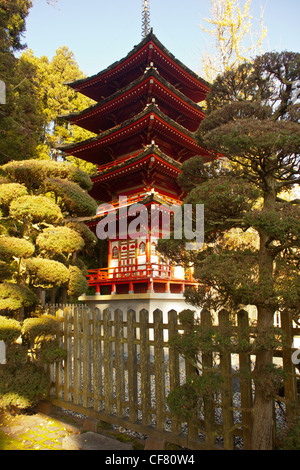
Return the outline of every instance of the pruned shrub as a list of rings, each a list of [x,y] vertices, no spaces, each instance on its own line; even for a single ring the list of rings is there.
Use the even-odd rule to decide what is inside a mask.
[[[42,368],[31,363],[27,363],[18,368],[6,365],[0,367],[0,408],[6,408],[15,407],[19,409],[25,409],[33,406],[47,396],[50,384],[49,378]]]
[[[9,310],[14,311],[19,309],[25,307],[31,306],[36,303],[37,299],[33,292],[26,286],[22,286],[11,282],[4,282],[0,284],[0,310]]]
[[[14,257],[20,258],[24,257],[26,258],[32,256],[35,250],[34,245],[25,239],[7,236],[0,237],[0,256],[5,259],[8,259]]]
[[[44,315],[40,317],[28,318],[24,320],[22,325],[16,320],[0,316],[0,339],[6,343],[6,365],[0,365],[0,408],[10,408],[25,409],[34,406],[37,402],[46,397],[49,391],[50,381],[49,375],[45,370],[45,364],[56,362],[63,360],[67,357],[67,351],[60,347],[55,336],[57,332],[57,322],[56,318],[49,315]],[[22,335],[22,343],[14,342]]]
[[[6,343],[7,344],[13,343],[15,341],[20,337],[21,333],[21,326],[19,322],[17,320],[9,318],[2,316],[0,316],[0,340]]]
[[[82,273],[82,272],[78,267],[74,266],[70,266],[69,268],[70,276],[69,274],[68,295],[71,297],[78,297],[83,294],[87,292],[88,287],[88,283],[86,278]]]
[[[63,360],[66,359],[67,355],[67,350],[64,349],[60,347],[56,341],[52,341],[47,344],[41,351],[42,362],[46,364],[50,363],[58,362]]]
[[[78,233],[78,232],[68,227],[49,227],[43,230],[41,234],[37,238],[36,242],[39,249],[47,253],[54,254],[68,254],[82,249],[84,245],[84,241],[82,237]]]
[[[33,344],[35,342],[40,342],[44,338],[50,335],[54,335],[57,331],[57,322],[55,317],[44,315],[43,316],[34,318],[29,318],[24,320],[22,327],[22,334],[25,340],[29,341],[30,344]]]
[[[59,286],[68,282],[69,278],[69,272],[67,267],[63,264],[57,261],[41,258],[30,258],[24,263],[32,279],[36,284],[40,286],[45,287]]]
[[[23,196],[13,200],[10,206],[10,215],[15,218],[19,220],[24,220],[28,219],[33,223],[45,222],[50,223],[57,223],[62,219],[62,215],[60,210],[53,200],[45,196]]]

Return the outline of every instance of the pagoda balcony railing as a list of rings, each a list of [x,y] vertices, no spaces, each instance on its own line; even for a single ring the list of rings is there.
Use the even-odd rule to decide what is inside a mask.
[[[90,285],[94,285],[102,281],[119,280],[137,280],[140,278],[147,278],[171,280],[182,280],[175,276],[173,267],[165,264],[159,264],[147,263],[149,264],[137,265],[126,265],[117,267],[96,269],[88,271],[87,279]],[[193,280],[190,270],[187,270],[184,280],[194,281]]]
[[[102,165],[98,165],[98,171],[100,174],[103,170],[107,170],[113,168],[130,159],[137,156],[138,155],[143,152],[143,150],[139,150],[141,151],[136,152],[119,159],[113,161]]]
[[[108,212],[108,213],[112,211],[113,210],[117,210],[123,207],[127,207],[133,204],[142,202],[150,193],[144,192],[145,193],[140,193],[135,195],[129,196],[128,195],[124,201],[114,200],[109,203],[105,203],[101,204],[100,208],[97,213],[97,216],[101,216],[105,213]],[[168,196],[163,196],[164,201],[167,203],[171,205],[173,204],[178,205],[182,203],[178,199],[172,198]]]
[[[98,216],[102,215],[107,212],[108,212],[112,211],[111,206],[113,207],[113,210],[118,209],[122,207],[126,207],[132,204],[140,202],[147,196],[147,193],[140,193],[140,194],[129,196],[121,202],[118,200],[114,200],[109,203],[105,203],[101,204],[101,208],[97,213]]]

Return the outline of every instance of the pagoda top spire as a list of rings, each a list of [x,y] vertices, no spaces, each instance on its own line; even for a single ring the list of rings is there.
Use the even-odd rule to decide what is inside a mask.
[[[143,6],[142,15],[142,37],[145,38],[150,32],[150,10],[149,1],[147,0],[142,0],[142,8]]]

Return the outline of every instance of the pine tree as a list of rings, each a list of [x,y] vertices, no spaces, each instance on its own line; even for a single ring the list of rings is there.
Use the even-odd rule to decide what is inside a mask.
[[[36,71],[36,78],[38,85],[36,90],[44,118],[44,124],[43,137],[37,149],[40,158],[50,158],[56,160],[62,160],[63,156],[57,147],[64,143],[84,140],[95,135],[77,126],[72,125],[60,117],[60,116],[83,110],[92,104],[92,100],[78,93],[66,85],[66,82],[71,82],[79,78],[83,78],[83,74],[80,70],[73,53],[65,46],[57,49],[55,56],[50,60],[44,56],[38,58],[34,56],[32,50],[27,50],[23,53],[22,58],[28,65],[34,67]],[[73,157],[68,157],[67,161],[91,174],[95,171],[95,166]]]
[[[41,105],[38,98],[35,67],[22,59],[19,59],[14,55],[25,47],[22,43],[22,35],[25,30],[25,21],[32,3],[28,0],[3,0],[0,5],[0,79],[5,83],[6,93],[6,103],[0,106],[0,163],[4,163],[13,159],[18,160],[37,156],[36,148],[42,136],[44,121]]]
[[[217,158],[214,162],[204,164],[201,158],[197,157],[185,163],[179,181],[188,194],[185,203],[204,204],[205,245],[201,251],[186,251],[184,241],[161,242],[161,251],[172,260],[195,264],[195,277],[199,280],[199,289],[187,294],[188,301],[200,307],[238,309],[248,305],[257,306],[257,331],[253,347],[256,352],[256,361],[253,376],[255,387],[252,444],[253,449],[272,449],[272,420],[276,373],[272,361],[272,349],[274,345],[273,321],[275,312],[291,313],[294,319],[300,321],[300,278],[299,273],[300,221],[299,198],[292,194],[300,183],[299,164],[300,133],[299,114],[299,105],[295,99],[295,87],[300,78],[300,54],[284,52],[265,54],[256,58],[254,62],[240,65],[237,70],[227,72],[216,80],[208,97],[208,115],[197,130],[197,139],[200,145],[214,151]],[[240,234],[239,240],[235,236],[236,232]]]

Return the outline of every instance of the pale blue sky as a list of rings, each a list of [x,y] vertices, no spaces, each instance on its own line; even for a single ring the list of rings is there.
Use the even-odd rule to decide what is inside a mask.
[[[58,0],[56,7],[48,5],[45,0],[33,0],[34,4],[27,19],[27,31],[24,39],[37,57],[44,55],[52,58],[57,48],[64,45],[68,46],[73,52],[80,68],[86,75],[93,75],[125,56],[141,39],[142,0]],[[175,56],[193,70],[199,72],[201,65],[201,55],[209,38],[199,27],[200,23],[204,24],[201,18],[209,16],[210,0],[149,0],[151,23],[155,35]],[[264,46],[265,51],[275,50],[279,51],[286,50],[300,52],[299,20],[300,16],[300,0],[252,0],[252,8],[253,24],[258,25],[261,4],[264,10],[264,23],[268,30],[267,36]]]

